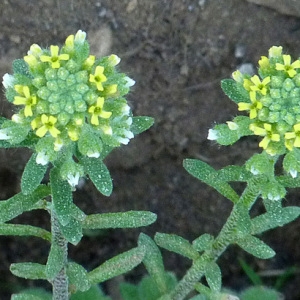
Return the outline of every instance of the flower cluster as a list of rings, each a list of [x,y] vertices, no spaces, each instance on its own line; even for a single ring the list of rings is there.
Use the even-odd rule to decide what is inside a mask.
[[[129,88],[134,84],[133,80],[116,70],[116,65],[121,61],[118,56],[112,55],[98,59],[90,54],[85,32],[80,30],[75,34],[68,37],[62,47],[51,45],[49,49],[42,49],[38,44],[33,44],[24,59],[14,61],[14,75],[4,74],[3,81],[7,99],[19,108],[17,113],[12,116],[11,120],[6,120],[2,123],[0,131],[0,140],[6,140],[12,145],[17,145],[29,139],[34,142],[34,147],[38,154],[36,160],[38,164],[44,165],[50,162],[54,162],[65,149],[72,148],[70,156],[77,152],[80,155],[98,158],[106,145],[112,148],[128,143],[133,136],[131,129],[132,121],[131,111],[124,96],[129,92]],[[82,170],[71,164],[74,171],[64,176],[74,185],[82,174]],[[66,161],[70,161],[69,157]]]
[[[234,101],[237,102],[239,111],[246,111],[250,114],[247,121],[242,116],[243,124],[247,122],[247,128],[242,130],[239,122],[229,122],[227,131],[237,131],[234,133],[230,133],[232,142],[244,135],[254,134],[263,138],[259,144],[269,155],[283,154],[296,148],[300,148],[300,60],[292,61],[291,56],[282,54],[282,47],[274,46],[270,48],[268,57],[262,56],[259,62],[258,75],[252,76],[236,71],[232,74],[235,81],[235,89],[239,94],[239,100],[235,97]],[[226,139],[226,137],[222,137],[222,133],[225,129],[217,125],[214,129],[210,130],[209,138],[219,140]]]

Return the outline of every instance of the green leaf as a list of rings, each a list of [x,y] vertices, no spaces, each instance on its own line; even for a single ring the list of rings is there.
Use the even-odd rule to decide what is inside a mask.
[[[132,117],[132,121],[131,130],[132,131],[134,135],[139,134],[145,131],[151,127],[154,123],[154,119],[150,117],[146,116],[139,116],[137,117]]]
[[[20,193],[14,196],[9,199],[4,201],[0,201],[0,222],[5,222],[10,220],[21,214],[26,211],[29,211],[35,208],[35,205],[37,202],[50,194],[50,190],[47,186],[43,185],[40,185],[36,190],[29,195],[25,195],[22,193]]]
[[[88,274],[89,279],[92,284],[97,283],[103,282],[107,280],[117,276],[125,273],[131,270],[135,267],[142,262],[145,254],[145,249],[142,247],[137,247],[118,255],[113,258],[108,260],[101,265],[90,272]]]
[[[207,164],[200,160],[194,159],[185,159],[183,163],[184,168],[193,176],[205,183],[209,185],[215,189],[221,194],[230,200],[235,203],[239,200],[239,196],[237,194],[231,187],[228,183],[223,181],[219,179],[217,171]]]
[[[188,240],[185,239],[177,235],[173,234],[156,233],[154,239],[158,246],[159,246],[168,250],[179,254],[190,259],[194,260],[198,258],[199,257],[199,253],[195,250]]]
[[[277,227],[281,227],[291,222],[296,219],[300,216],[300,207],[292,206],[289,207],[281,208],[277,210],[268,211],[267,213],[258,216],[252,219],[251,224],[252,222],[252,234],[258,234],[263,232]]]
[[[250,104],[249,94],[243,87],[243,86],[232,79],[225,79],[221,81],[221,87],[225,94],[232,100],[236,103],[245,102],[249,102]]]
[[[123,300],[140,300],[139,294],[138,291],[138,286],[136,285],[124,282],[123,281],[120,285],[120,292]]]
[[[52,242],[46,266],[46,275],[48,280],[53,280],[60,271],[64,266],[65,262],[65,251],[58,245]]]
[[[253,285],[262,285],[263,283],[259,275],[254,271],[252,267],[245,262],[245,260],[238,258],[240,264],[242,268],[248,277],[251,281]]]
[[[12,68],[13,68],[13,72],[17,74],[21,74],[27,76],[27,77],[31,77],[31,75],[30,75],[27,63],[22,59],[17,59],[13,61]]]
[[[42,279],[44,280],[48,279],[47,278],[45,271],[46,267],[47,266],[36,263],[28,262],[24,262],[26,263],[15,263],[11,264],[10,269],[11,272],[16,276],[27,279],[36,280]]]
[[[248,171],[246,170],[244,166],[228,165],[230,166],[225,167],[222,169],[217,171],[218,173],[218,180],[226,182],[236,182],[236,181],[240,182],[244,182],[248,180],[252,177],[252,174]]]
[[[216,293],[216,292],[220,292],[222,283],[222,280],[221,271],[219,267],[215,262],[210,262],[212,263],[207,263],[205,267],[205,274],[206,280],[211,290]]]
[[[166,293],[168,289],[167,284],[162,256],[160,251],[159,249],[152,239],[148,236],[142,233],[139,237],[138,244],[140,247],[144,247],[146,250],[145,256],[144,257],[143,262],[149,274],[156,284],[156,285],[161,293],[162,294]]]
[[[50,174],[50,178],[52,197],[54,209],[56,213],[58,219],[61,224],[65,226],[70,222],[72,213],[72,203],[73,205],[72,192],[71,187],[67,181],[62,180],[59,169],[55,167],[55,168],[51,169]]]
[[[11,298],[11,300],[52,300],[52,295],[44,290],[40,288],[31,288],[27,289],[18,294],[13,294]]]
[[[204,234],[194,240],[192,243],[192,246],[199,252],[205,251],[206,250],[211,247],[212,244],[214,240],[214,237],[212,235],[208,234]]]
[[[94,229],[115,228],[135,228],[149,225],[156,221],[157,216],[154,213],[146,211],[127,211],[129,212],[110,213],[96,214],[88,215],[83,222],[82,227],[86,229]]]
[[[101,159],[96,158],[82,157],[81,160],[82,164],[84,167],[90,178],[96,187],[103,195],[108,196],[112,193],[113,186],[111,177],[109,171]]]
[[[44,176],[44,175],[47,170],[47,165],[44,166],[36,163],[36,158],[37,154],[35,153],[34,153],[29,160],[26,165],[21,179],[21,189],[24,194],[27,195],[33,192],[39,185]]]
[[[283,299],[281,294],[274,290],[266,287],[261,286],[259,287],[251,287],[247,289],[241,293],[240,298],[242,300],[258,300],[262,299],[263,300],[278,300]]]
[[[107,296],[105,296],[103,292],[100,287],[101,286],[95,285],[93,285],[88,291],[82,292],[79,291],[72,295],[71,294],[70,300],[111,300],[111,298]]]
[[[68,242],[72,243],[73,245],[77,245],[81,239],[83,235],[82,232],[82,227],[81,222],[77,220],[72,216],[68,224],[64,226],[61,224],[59,224],[61,232]]]
[[[78,291],[83,291],[81,292],[87,291],[90,289],[91,285],[88,278],[87,273],[87,272],[82,266],[78,264],[73,262],[69,262],[67,266],[67,274],[69,282],[70,285],[75,287],[77,292]]]
[[[236,243],[243,249],[247,252],[258,258],[263,259],[267,259],[273,257],[275,254],[274,250],[257,238],[251,235],[248,235],[245,237],[237,240]]]
[[[34,236],[39,237],[48,241],[51,241],[51,233],[41,228],[29,225],[13,224],[0,224],[0,235],[5,235],[26,236]]]

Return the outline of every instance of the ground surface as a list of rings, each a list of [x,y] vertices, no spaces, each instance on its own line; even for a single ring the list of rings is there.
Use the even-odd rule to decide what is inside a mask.
[[[184,158],[200,158],[217,168],[233,163],[241,164],[257,150],[255,140],[244,140],[229,148],[218,146],[206,140],[208,129],[216,122],[223,122],[232,118],[237,112],[236,106],[222,93],[219,82],[223,78],[229,77],[239,64],[246,62],[255,64],[261,55],[266,55],[270,45],[280,45],[293,56],[299,56],[300,42],[300,19],[279,14],[273,10],[240,0],[217,1],[175,0],[147,0],[101,1],[81,0],[75,1],[49,0],[5,0],[0,2],[0,76],[9,71],[12,60],[23,56],[33,42],[45,47],[64,42],[65,37],[79,29],[87,31],[95,55],[117,53],[122,59],[120,69],[136,80],[136,84],[128,99],[135,115],[149,115],[155,118],[156,122],[152,129],[134,139],[129,146],[114,151],[106,162],[114,179],[114,192],[110,198],[101,197],[89,181],[75,195],[75,202],[87,213],[133,210],[149,210],[158,214],[158,221],[148,228],[127,231],[115,230],[98,237],[84,238],[78,247],[70,247],[70,257],[90,269],[98,265],[105,259],[128,249],[136,244],[138,233],[142,231],[153,236],[155,232],[177,233],[190,240],[205,232],[217,234],[230,212],[231,204],[221,196],[187,174],[181,165]],[[249,284],[235,257],[242,257],[258,271],[279,270],[295,265],[300,267],[299,229],[300,219],[283,228],[266,233],[263,238],[277,251],[277,256],[269,261],[254,260],[239,249],[233,247],[221,257],[224,285],[238,290]],[[29,285],[27,281],[12,277],[8,272],[9,264],[18,261],[37,261],[44,264],[49,247],[38,240],[0,237],[0,299],[7,299],[13,288]],[[0,199],[6,199],[19,191],[19,182],[24,166],[30,154],[24,149],[16,151],[0,151]],[[167,269],[175,271],[180,277],[190,263],[170,253],[164,252]],[[290,279],[282,291],[287,299],[300,299],[300,274]],[[39,211],[20,217],[19,222],[34,224],[48,224],[48,217]],[[13,112],[1,95],[0,110],[8,118]],[[135,281],[142,276],[144,269],[140,267],[128,278]],[[299,199],[294,192],[287,199],[288,204],[299,205]]]

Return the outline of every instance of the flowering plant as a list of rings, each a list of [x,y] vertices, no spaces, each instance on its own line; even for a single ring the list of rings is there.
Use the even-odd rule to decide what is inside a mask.
[[[35,44],[31,46],[27,56],[13,63],[13,75],[4,74],[3,83],[7,100],[17,106],[17,111],[10,119],[0,118],[0,148],[29,147],[33,153],[24,170],[21,181],[21,192],[9,199],[0,202],[0,234],[25,236],[32,235],[50,242],[50,250],[46,265],[31,262],[11,264],[12,273],[22,278],[47,280],[53,287],[53,296],[28,292],[12,295],[14,300],[50,299],[65,300],[74,294],[79,295],[77,299],[88,299],[85,293],[94,290],[92,286],[128,271],[143,262],[149,274],[137,285],[123,283],[120,288],[124,300],[158,299],[163,300],[184,300],[193,289],[200,294],[190,299],[228,299],[229,295],[222,290],[222,275],[217,260],[229,245],[236,244],[249,253],[261,259],[268,259],[275,255],[274,250],[257,237],[264,231],[284,225],[296,219],[300,214],[300,207],[282,205],[282,200],[286,195],[286,188],[300,187],[300,111],[299,107],[300,85],[300,60],[292,61],[289,55],[282,54],[282,47],[271,47],[268,57],[263,56],[259,62],[258,75],[251,76],[237,71],[233,73],[233,79],[222,80],[222,89],[238,106],[238,111],[247,111],[248,115],[238,116],[224,124],[220,124],[209,130],[208,138],[222,145],[231,145],[244,136],[252,135],[260,137],[259,147],[263,149],[261,153],[255,154],[242,166],[228,166],[218,171],[198,159],[185,159],[183,165],[190,174],[211,186],[233,203],[232,212],[218,235],[202,234],[191,243],[187,240],[175,234],[156,233],[154,240],[142,233],[138,241],[138,246],[105,262],[89,272],[78,264],[68,260],[67,243],[77,244],[82,239],[83,229],[126,228],[145,226],[154,222],[157,216],[151,212],[141,211],[87,215],[73,203],[72,195],[81,178],[89,178],[103,195],[108,196],[112,193],[112,180],[103,160],[113,148],[126,144],[137,134],[149,128],[154,123],[151,117],[134,117],[125,97],[134,81],[116,69],[120,60],[116,55],[100,58],[90,55],[85,32],[79,31],[74,35],[69,36],[62,47],[52,45],[49,49],[43,49]],[[179,282],[173,274],[165,271],[159,246],[192,260],[192,265]],[[12,219],[26,211],[44,209],[51,215],[51,232],[33,226],[9,223]],[[251,207],[261,199],[265,209],[262,214],[251,217]],[[232,188],[230,182],[243,182],[246,187],[240,194]],[[40,184],[48,168],[50,170],[49,183]],[[279,173],[275,166],[282,156],[283,173]],[[98,299],[109,299],[98,291]],[[200,282],[204,276],[206,281]]]
[[[86,40],[86,33],[80,30],[74,35],[70,35],[62,47],[51,45],[49,49],[43,49],[34,43],[24,58],[13,62],[13,75],[5,74],[3,80],[6,98],[16,106],[16,113],[9,119],[1,118],[0,147],[8,148],[19,147],[29,147],[33,153],[24,170],[21,182],[21,192],[10,199],[0,202],[1,234],[20,235],[34,235],[51,242],[50,252],[46,265],[34,263],[16,263],[11,266],[11,270],[15,275],[31,279],[46,279],[53,285],[53,299],[68,299],[70,293],[88,290],[93,283],[97,283],[129,270],[142,260],[144,249],[136,248],[124,253],[102,266],[88,273],[79,265],[67,260],[67,246],[69,242],[75,245],[82,239],[82,229],[117,228],[137,227],[151,224],[156,218],[155,214],[148,212],[134,212],[107,214],[94,214],[88,216],[73,203],[72,195],[81,178],[89,177],[100,192],[107,197],[112,193],[112,180],[103,160],[112,149],[128,142],[137,134],[149,128],[154,120],[149,117],[134,117],[125,97],[134,81],[122,73],[118,72],[117,66],[121,59],[115,55],[97,58],[89,53],[89,44]],[[21,213],[34,209],[46,209],[51,216],[51,232],[30,226],[6,223]],[[48,184],[40,184],[48,168],[50,169],[50,180]]]

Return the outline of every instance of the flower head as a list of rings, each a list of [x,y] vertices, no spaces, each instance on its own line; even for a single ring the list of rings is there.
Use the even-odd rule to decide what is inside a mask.
[[[60,47],[52,44],[49,49],[44,49],[36,44],[32,45],[23,60],[19,60],[14,66],[14,75],[4,74],[3,83],[8,100],[14,104],[18,109],[9,122],[1,125],[0,130],[0,139],[6,140],[12,145],[25,141],[32,148],[36,148],[38,164],[45,164],[55,161],[58,157],[59,153],[66,152],[72,157],[76,156],[78,151],[84,156],[95,159],[100,157],[104,145],[112,148],[128,143],[133,136],[131,129],[133,120],[130,107],[124,97],[135,82],[130,78],[115,69],[121,59],[115,54],[106,57],[98,58],[88,52],[89,47],[85,32],[80,30],[76,34],[68,36],[64,44]],[[68,175],[68,179],[74,186],[78,179],[77,172],[73,172]]]

